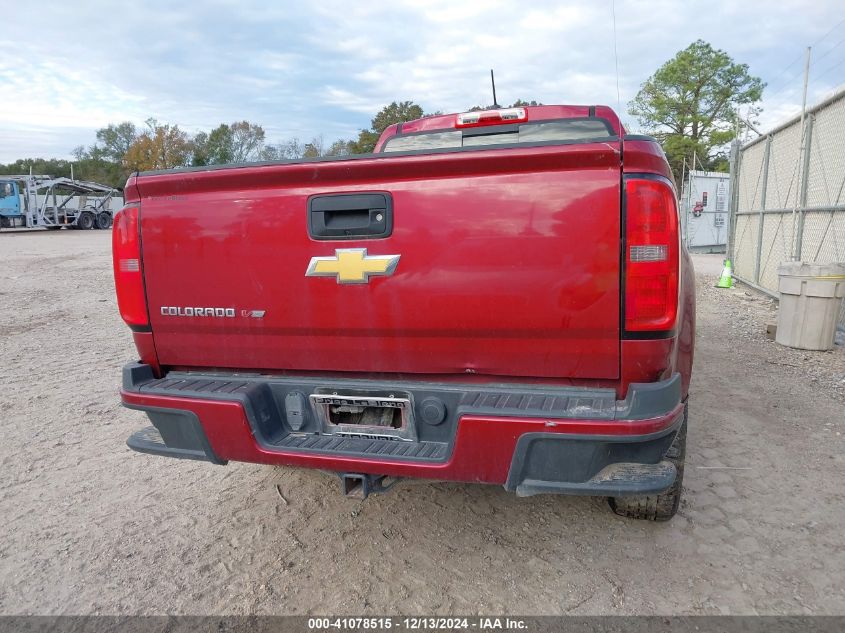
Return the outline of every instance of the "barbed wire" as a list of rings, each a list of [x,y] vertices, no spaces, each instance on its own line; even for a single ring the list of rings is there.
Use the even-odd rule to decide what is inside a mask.
[[[800,95],[802,88],[802,84],[800,78],[804,71],[793,78],[797,81],[791,84],[787,84],[777,91],[771,92],[764,96],[763,103],[768,109],[779,106],[793,99],[796,92]],[[811,60],[809,74],[808,93],[814,88],[819,87],[820,80],[828,76],[831,71],[845,63],[845,56],[841,59],[834,59],[832,64],[820,68],[818,61],[828,56],[825,54],[816,61]]]
[[[803,51],[775,77],[775,79],[767,83],[767,88],[772,89],[773,85],[777,86],[777,79],[784,76],[789,69],[794,66],[796,62],[804,58],[805,53]],[[788,84],[794,79],[795,75],[792,75],[779,85],[783,86]],[[800,68],[799,71],[800,74]]]
[[[803,74],[803,68],[799,68],[787,75],[792,67],[805,56],[806,52],[802,52],[783,68],[768,84],[769,93],[763,102],[777,105],[786,102],[785,98],[779,101],[775,98],[796,90],[800,90],[800,82],[796,82]],[[820,75],[813,72],[815,65],[834,51],[845,41],[845,36],[831,46],[826,51],[814,60],[811,54],[810,67],[810,80],[817,79]],[[841,26],[845,25],[844,17],[810,45],[814,50]],[[782,77],[786,78],[781,82],[777,81]]]
[[[815,80],[819,80],[824,77],[833,70],[845,64],[845,58],[829,66],[823,71],[815,76]]]
[[[842,44],[845,43],[845,37],[844,37],[831,47],[823,54],[815,59],[815,63],[819,62],[826,57],[837,48]]]

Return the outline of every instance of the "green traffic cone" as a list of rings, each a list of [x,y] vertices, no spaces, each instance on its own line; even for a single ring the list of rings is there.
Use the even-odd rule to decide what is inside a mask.
[[[724,262],[724,267],[719,280],[716,287],[721,288],[732,288],[732,267],[730,259],[726,259]]]

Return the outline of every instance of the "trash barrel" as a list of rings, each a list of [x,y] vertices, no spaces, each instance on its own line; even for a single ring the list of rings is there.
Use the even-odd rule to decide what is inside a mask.
[[[840,310],[845,294],[845,263],[817,264],[798,262],[788,262],[780,265],[778,269],[780,298],[776,341],[786,346],[810,350],[827,350],[833,348],[835,331]]]

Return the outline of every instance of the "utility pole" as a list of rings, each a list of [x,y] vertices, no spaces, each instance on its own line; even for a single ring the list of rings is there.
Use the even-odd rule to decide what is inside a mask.
[[[741,118],[738,108],[735,112],[735,136],[731,144],[729,158],[729,181],[728,214],[726,245],[726,258],[733,261],[733,247],[735,224],[734,225],[736,208],[734,200],[739,174],[739,152],[741,145],[740,137],[741,129]]]
[[[806,111],[806,104],[808,88],[808,83],[810,67],[811,51],[812,47],[808,46],[806,51],[804,75],[803,89],[802,106],[801,119],[802,131],[803,133]]]
[[[804,154],[807,149],[806,128],[806,107],[811,55],[812,46],[808,46],[806,52],[803,84],[802,105],[800,122],[801,138],[797,169],[798,179],[798,186],[797,191],[802,189],[801,183],[806,176],[803,172],[803,167],[805,163]],[[794,262],[799,255],[798,250],[798,243],[802,237],[798,232],[799,230],[803,231],[803,226],[799,227],[797,220],[798,206],[800,203],[798,192],[796,192],[796,199],[792,214],[792,231],[791,258]]]

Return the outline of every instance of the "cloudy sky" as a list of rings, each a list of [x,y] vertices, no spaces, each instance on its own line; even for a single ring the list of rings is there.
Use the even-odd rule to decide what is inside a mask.
[[[490,100],[489,68],[495,68],[500,103],[533,98],[545,103],[618,104],[610,0],[584,2],[433,0],[272,2],[240,0],[123,3],[117,10],[112,2],[40,2],[36,20],[28,10],[4,12],[0,42],[0,163],[33,156],[68,158],[74,146],[93,144],[95,129],[128,119],[139,124],[151,116],[193,132],[243,118],[264,125],[270,142],[323,135],[325,141],[353,137],[383,105],[393,100],[415,100],[427,111],[459,111]],[[662,63],[699,37],[724,49],[769,84],[764,97],[762,123],[768,127],[799,111],[804,48],[814,43],[809,102],[816,102],[845,82],[845,24],[841,0],[732,0],[640,2],[616,0],[620,100],[623,112],[641,83]],[[622,114],[630,128],[637,123]]]

